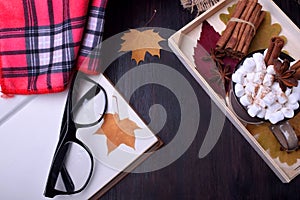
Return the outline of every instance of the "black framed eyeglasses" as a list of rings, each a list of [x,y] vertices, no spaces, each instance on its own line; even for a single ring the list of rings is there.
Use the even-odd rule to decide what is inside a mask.
[[[91,79],[81,72],[77,72],[74,76],[68,93],[61,125],[59,140],[54,154],[47,181],[46,187],[44,192],[44,196],[52,198],[57,195],[69,195],[81,192],[88,184],[92,176],[94,161],[92,153],[86,145],[78,139],[76,137],[76,133],[79,128],[85,128],[94,126],[101,122],[107,110],[107,94],[104,88],[97,82]]]

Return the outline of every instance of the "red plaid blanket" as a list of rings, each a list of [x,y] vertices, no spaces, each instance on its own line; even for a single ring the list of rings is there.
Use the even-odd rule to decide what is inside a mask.
[[[65,89],[69,81],[72,72],[76,67],[87,73],[92,74],[97,73],[96,66],[83,61],[100,42],[102,38],[104,17],[105,9],[107,0],[67,0],[12,0],[8,1],[0,1],[0,82],[2,92],[8,94],[33,94],[58,92]]]

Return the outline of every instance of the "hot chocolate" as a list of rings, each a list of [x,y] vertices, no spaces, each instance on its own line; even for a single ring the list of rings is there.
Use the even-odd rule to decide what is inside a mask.
[[[234,72],[232,76],[232,80],[235,84],[233,89],[240,102],[247,110],[248,114],[252,117],[258,117],[262,119],[269,120],[273,125],[280,121],[286,118],[292,118],[294,115],[294,111],[299,108],[300,94],[300,83],[298,80],[298,86],[289,88],[283,91],[278,81],[276,81],[276,70],[274,69],[274,65],[270,65],[266,66],[264,59],[265,59],[266,50],[264,54],[260,53],[255,53],[250,57],[246,58],[239,68]],[[297,62],[291,62],[291,66]]]

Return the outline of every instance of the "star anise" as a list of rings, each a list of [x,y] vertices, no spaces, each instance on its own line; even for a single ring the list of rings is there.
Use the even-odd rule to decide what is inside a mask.
[[[225,84],[226,81],[231,81],[231,77],[232,73],[230,65],[223,65],[222,68],[219,68],[219,72],[221,77]]]
[[[287,60],[286,59],[282,62],[277,59],[276,58],[273,62],[274,66],[274,69],[276,73],[275,76],[275,82],[276,80],[279,84],[282,90],[283,91],[285,92],[287,88],[296,87],[298,84],[299,75],[300,71],[300,66],[298,67],[294,65],[291,68],[290,66],[290,62]]]
[[[213,61],[215,61],[215,62],[217,65],[219,69],[219,65],[224,65],[223,59],[226,55],[225,51],[224,50],[212,49],[211,50],[210,54]]]
[[[219,72],[225,87],[226,91],[227,91],[228,88],[227,88],[231,80],[232,71],[230,65],[222,65],[222,66],[221,70],[219,67]]]
[[[217,75],[222,82],[223,86],[224,85],[226,93],[228,91],[228,87],[231,80],[232,71],[230,65],[225,65],[223,61],[226,55],[225,51],[223,50],[215,49],[211,49],[210,55],[211,59],[215,62],[218,73],[218,75]]]

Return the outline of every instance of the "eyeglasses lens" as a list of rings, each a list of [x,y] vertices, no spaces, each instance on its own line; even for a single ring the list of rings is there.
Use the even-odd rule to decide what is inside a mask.
[[[84,186],[87,182],[91,171],[92,165],[90,157],[86,150],[81,146],[76,143],[72,142],[68,142],[62,147],[62,151],[60,151],[61,153],[66,152],[66,156],[59,174],[58,179],[55,186],[55,189],[60,191],[69,192],[71,193],[79,190],[84,187]]]
[[[81,79],[77,81],[76,88],[74,88],[75,92],[73,92],[73,107],[72,114],[73,119],[76,124],[91,124],[98,121],[104,115],[106,103],[106,99],[104,91],[98,85],[94,83],[84,79]]]

